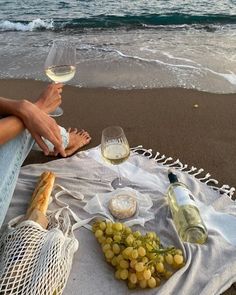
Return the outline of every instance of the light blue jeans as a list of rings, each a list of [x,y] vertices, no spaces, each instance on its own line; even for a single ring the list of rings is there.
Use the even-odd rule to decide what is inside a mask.
[[[12,198],[18,177],[20,170],[22,164],[30,151],[34,146],[35,141],[27,130],[25,130],[15,138],[4,144],[0,146],[0,229],[5,217]],[[66,148],[69,142],[69,135],[67,131],[62,127],[60,127],[61,134],[64,148]],[[49,142],[45,140],[50,150],[53,150],[53,145]],[[35,148],[38,149],[38,147]]]

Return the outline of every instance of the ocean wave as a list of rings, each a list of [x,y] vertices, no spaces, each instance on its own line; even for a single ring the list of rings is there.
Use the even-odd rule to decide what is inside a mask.
[[[11,21],[7,20],[0,22],[0,31],[23,31],[46,30],[62,31],[65,30],[88,29],[101,29],[118,28],[123,27],[129,29],[136,28],[147,29],[151,28],[160,29],[186,29],[194,27],[196,29],[216,30],[219,26],[226,25],[236,25],[236,17],[233,15],[216,14],[196,15],[176,13],[170,13],[168,14],[152,14],[130,15],[121,16],[113,15],[100,15],[83,18],[63,19],[43,20],[39,18],[29,22],[25,21]]]
[[[30,22],[14,22],[6,20],[0,22],[0,31],[29,31],[42,30],[53,29],[53,21],[51,20],[49,21],[38,18]]]
[[[233,86],[236,86],[236,74],[232,71],[227,71],[230,73],[224,73],[215,71],[201,64],[189,59],[175,57],[167,53],[164,54],[170,58],[170,59],[174,59],[177,61],[186,61],[191,64],[181,63],[176,63],[166,62],[160,59],[144,58],[136,55],[132,55],[126,54],[119,50],[110,48],[105,48],[94,46],[88,45],[85,47],[82,48],[85,49],[93,49],[103,51],[109,53],[114,53],[123,58],[129,59],[136,60],[147,63],[158,64],[171,69],[192,70],[196,71],[199,73],[210,73],[216,76],[222,77],[225,80]]]

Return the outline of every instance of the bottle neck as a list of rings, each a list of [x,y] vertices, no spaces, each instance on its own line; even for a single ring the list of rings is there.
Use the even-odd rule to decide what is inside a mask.
[[[168,172],[168,177],[171,184],[178,182],[179,182],[177,177],[174,173],[170,172],[169,174]]]

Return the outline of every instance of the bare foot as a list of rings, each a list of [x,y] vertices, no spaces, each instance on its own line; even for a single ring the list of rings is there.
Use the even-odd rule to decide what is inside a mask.
[[[79,149],[88,144],[91,140],[89,133],[83,130],[78,131],[76,128],[70,128],[68,129],[69,137],[69,143],[66,149],[65,148],[66,156],[69,156],[76,152]]]

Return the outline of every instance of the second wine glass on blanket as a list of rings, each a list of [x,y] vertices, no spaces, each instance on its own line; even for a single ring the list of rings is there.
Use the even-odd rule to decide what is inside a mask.
[[[111,126],[106,128],[102,131],[101,148],[101,153],[104,159],[111,164],[116,165],[117,165],[118,171],[118,177],[113,180],[111,184],[114,189],[119,188],[126,187],[128,184],[126,180],[121,178],[120,170],[119,169],[119,164],[120,164],[127,160],[130,154],[130,150],[128,141],[122,128],[118,126]]]

